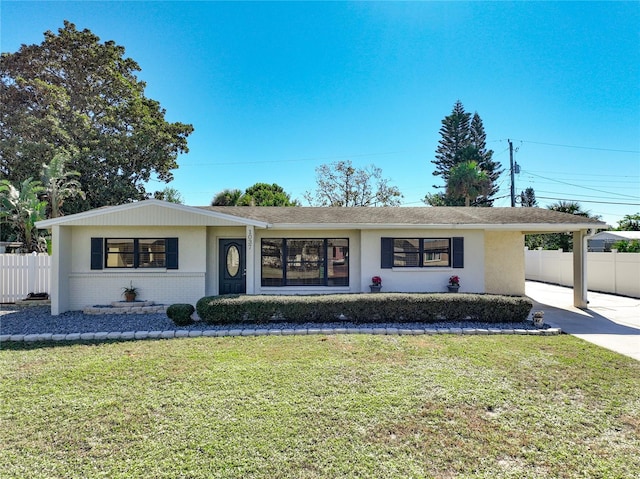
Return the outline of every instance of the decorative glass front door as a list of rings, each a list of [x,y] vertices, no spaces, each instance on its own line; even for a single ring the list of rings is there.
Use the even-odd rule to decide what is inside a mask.
[[[219,239],[219,294],[242,294],[246,292],[246,256],[245,239]]]

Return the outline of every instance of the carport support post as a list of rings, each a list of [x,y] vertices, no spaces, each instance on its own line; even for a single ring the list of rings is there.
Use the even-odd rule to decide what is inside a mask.
[[[574,307],[585,309],[588,307],[587,294],[587,232],[583,230],[573,232],[573,281]]]

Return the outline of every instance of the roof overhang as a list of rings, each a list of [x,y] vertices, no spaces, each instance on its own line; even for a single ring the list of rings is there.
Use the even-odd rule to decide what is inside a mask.
[[[76,214],[36,222],[36,227],[40,229],[50,229],[55,226],[252,226],[260,228],[266,228],[268,223],[261,221],[231,215],[153,199],[120,205],[99,208]]]
[[[306,223],[302,224],[294,223],[273,223],[268,226],[269,229],[280,230],[446,230],[475,230],[520,232],[524,234],[533,234],[556,233],[579,231],[586,231],[595,232],[594,224],[590,223],[586,224],[404,224],[396,224],[360,223],[349,224],[339,223]]]

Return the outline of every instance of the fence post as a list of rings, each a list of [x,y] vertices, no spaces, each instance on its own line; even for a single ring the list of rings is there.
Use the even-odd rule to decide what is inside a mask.
[[[614,248],[615,249],[611,249],[613,273],[613,290],[614,294],[618,294],[617,281],[617,272],[618,250]]]
[[[36,268],[37,260],[37,253],[34,251],[32,254],[27,256],[28,269],[27,278],[28,282],[27,283],[28,293],[35,292]]]

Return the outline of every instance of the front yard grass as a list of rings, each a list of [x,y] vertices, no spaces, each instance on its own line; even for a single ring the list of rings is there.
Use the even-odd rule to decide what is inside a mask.
[[[4,343],[0,352],[0,477],[7,478],[340,478],[580,478],[587,477],[628,478],[640,476],[640,363],[571,337],[495,336],[402,336],[338,335],[204,338],[88,344]]]

